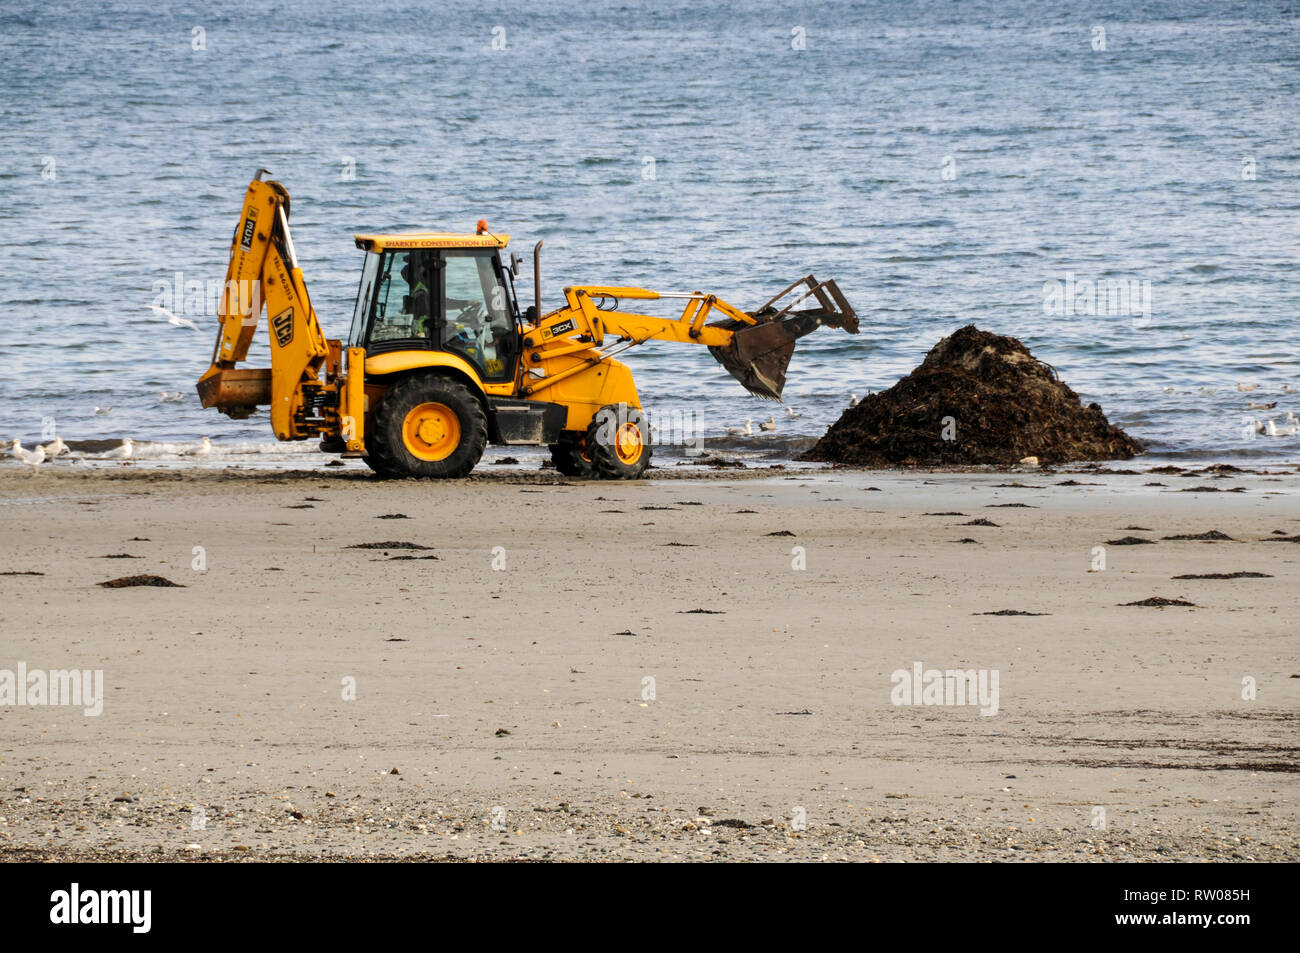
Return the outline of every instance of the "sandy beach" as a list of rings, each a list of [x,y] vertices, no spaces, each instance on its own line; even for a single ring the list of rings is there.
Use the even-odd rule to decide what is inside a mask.
[[[7,859],[920,860],[1298,860],[1296,828],[1300,505],[1296,470],[1159,472],[1137,462],[1103,468],[966,472],[657,470],[639,483],[580,483],[543,472],[486,467],[468,481],[380,482],[352,468],[295,472],[0,467],[0,596],[5,604],[2,670],[103,670],[102,714],[69,705],[0,704],[0,856]],[[996,704],[894,704],[915,666],[996,675]],[[104,588],[99,583],[134,574],[158,574],[179,586]],[[1193,605],[1123,606],[1155,597]],[[1230,539],[1169,539],[1215,531]]]

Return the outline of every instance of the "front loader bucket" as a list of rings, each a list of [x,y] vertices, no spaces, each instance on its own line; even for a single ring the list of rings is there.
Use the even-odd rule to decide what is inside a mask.
[[[757,322],[751,325],[731,318],[714,326],[735,331],[728,345],[710,347],[711,354],[748,390],[759,398],[779,400],[785,384],[786,371],[798,339],[822,326],[841,328],[856,335],[859,329],[856,313],[844,298],[833,279],[820,283],[811,275],[794,283],[750,315]],[[778,311],[777,304],[802,284],[809,288]],[[817,307],[797,311],[793,309],[808,298],[815,298]]]

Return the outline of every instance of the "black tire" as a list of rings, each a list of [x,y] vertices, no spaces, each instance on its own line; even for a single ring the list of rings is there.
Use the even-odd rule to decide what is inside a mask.
[[[557,472],[565,476],[588,479],[593,479],[599,476],[594,462],[585,452],[585,435],[566,434],[561,437],[560,443],[549,445],[552,462]]]
[[[380,464],[370,455],[366,455],[362,457],[364,463],[379,477],[385,479],[397,478],[399,475],[389,470],[381,468]]]
[[[605,406],[594,416],[587,433],[586,444],[599,476],[604,479],[639,479],[649,466],[652,452],[646,419],[641,410],[619,404]],[[627,442],[619,438],[630,433],[633,437],[634,453],[629,453]],[[625,428],[635,428],[634,434]]]
[[[470,387],[457,378],[446,374],[420,373],[402,378],[385,393],[374,415],[372,431],[367,438],[367,464],[382,477],[459,478],[470,473],[481,457],[488,441],[486,415],[482,405]],[[450,431],[455,447],[441,459],[428,459],[412,451],[404,436],[404,428],[412,411],[426,404],[439,405],[454,415],[458,430]]]

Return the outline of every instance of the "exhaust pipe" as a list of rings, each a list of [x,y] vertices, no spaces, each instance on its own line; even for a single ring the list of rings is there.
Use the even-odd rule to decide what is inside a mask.
[[[536,242],[533,251],[533,274],[535,305],[535,323],[540,323],[542,314],[541,303],[540,252],[544,242],[540,240]]]

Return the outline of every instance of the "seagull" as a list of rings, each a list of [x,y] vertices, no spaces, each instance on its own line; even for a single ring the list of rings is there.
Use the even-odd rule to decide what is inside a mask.
[[[163,391],[159,391],[159,402],[164,402],[168,403],[175,402],[180,402],[183,398],[183,394],[179,391],[170,393]]]
[[[760,429],[764,431],[774,431],[776,428],[776,423],[774,415],[770,414],[768,421],[760,423]]]
[[[1199,390],[1200,393],[1206,395],[1212,395],[1217,394],[1218,389],[1209,387],[1200,387]]]
[[[44,447],[36,447],[36,450],[22,450],[18,458],[18,462],[24,464],[31,468],[31,472],[35,473],[40,464],[45,463],[45,451]]]
[[[1278,427],[1273,419],[1267,420],[1266,431],[1267,435],[1271,437],[1279,437],[1294,436],[1300,433],[1300,425],[1281,428]]]
[[[752,419],[747,417],[744,427],[730,427],[726,428],[727,434],[737,436],[752,436],[753,432],[752,427]]]
[[[1295,389],[1289,384],[1283,384],[1281,390],[1285,393],[1296,393]]]
[[[20,439],[14,438],[11,442],[7,452],[9,456],[16,458],[20,458],[24,451],[21,445]]]
[[[1263,410],[1272,409],[1277,406],[1277,401],[1267,403],[1263,402],[1247,402],[1247,409],[1254,410]]]
[[[858,405],[860,401],[856,394],[851,394],[849,402],[847,406],[850,407],[854,407]]]
[[[1176,389],[1173,387],[1163,387],[1163,393],[1168,394],[1172,394],[1176,392]]]
[[[63,453],[69,452],[70,449],[60,436],[53,441],[43,447],[47,459],[52,459]]]
[[[785,410],[788,419],[799,419],[804,415],[800,412],[796,412],[792,406],[786,405]]]
[[[207,456],[212,450],[212,445],[209,437],[203,436],[200,446],[196,450],[192,451],[193,454],[201,456]]]
[[[1289,424],[1300,424],[1300,418],[1297,418],[1293,411],[1288,410],[1286,413],[1286,419]]]
[[[94,415],[105,416],[110,415],[114,407],[103,407],[95,406],[93,410]]]
[[[133,453],[134,442],[130,437],[123,438],[122,445],[107,452],[103,456],[107,459],[120,459],[125,460],[130,459]]]
[[[193,322],[188,319],[181,317],[166,309],[154,304],[149,304],[150,309],[161,316],[166,317],[168,323],[175,326],[182,327],[186,327],[196,331],[199,330],[198,326]]]
[[[1256,383],[1245,383],[1238,380],[1236,387],[1239,392],[1252,392],[1258,389],[1259,385]]]

